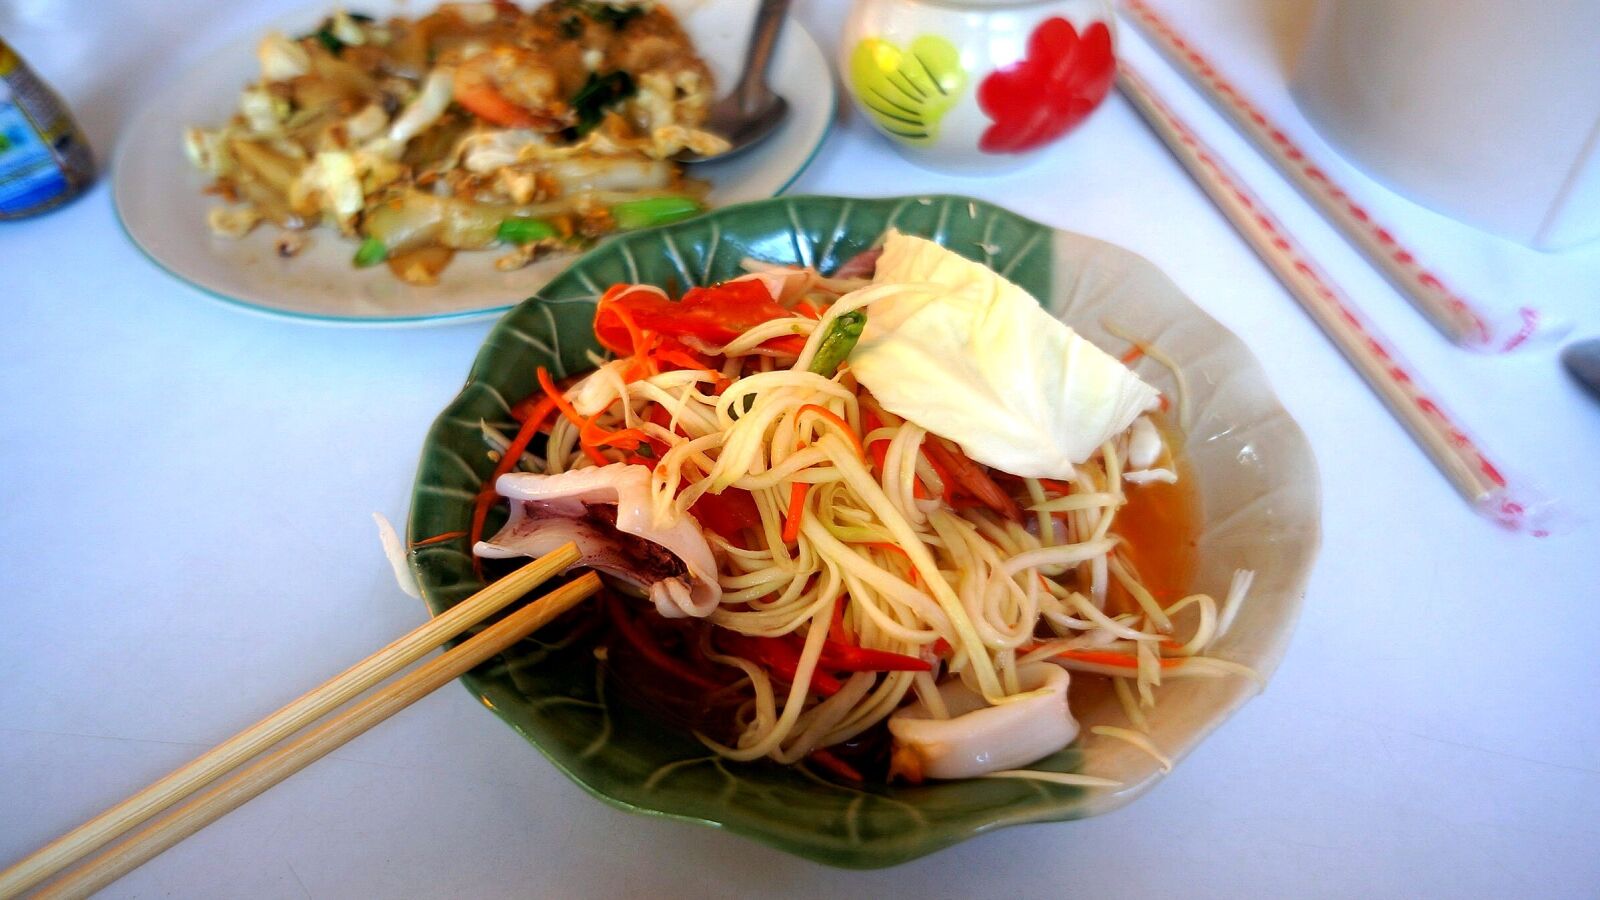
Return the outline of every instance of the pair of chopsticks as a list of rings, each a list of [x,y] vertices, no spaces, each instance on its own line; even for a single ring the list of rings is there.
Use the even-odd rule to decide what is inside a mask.
[[[1439,331],[1459,346],[1483,352],[1507,352],[1526,344],[1536,333],[1557,334],[1566,324],[1554,325],[1533,307],[1520,307],[1513,316],[1492,313],[1451,290],[1435,272],[1429,270],[1394,232],[1340,186],[1317,161],[1265,115],[1195,46],[1144,0],[1123,0],[1122,9],[1171,65],[1188,79],[1319,211]]]
[[[503,609],[580,558],[575,546],[571,542],[487,587],[175,771],[0,872],[0,898],[15,898],[69,867],[83,863],[34,896],[56,898],[88,896],[424,696],[501,653],[600,589],[598,576],[590,572],[529,603],[315,729],[240,769],[249,760]],[[88,859],[88,855],[147,821],[149,825]]]
[[[1441,472],[1475,510],[1514,530],[1525,530],[1542,537],[1542,526],[1532,520],[1528,503],[1512,491],[1502,470],[1462,428],[1349,298],[1319,268],[1243,182],[1156,94],[1132,66],[1121,60],[1117,80],[1120,91],[1260,257],[1374,391]]]

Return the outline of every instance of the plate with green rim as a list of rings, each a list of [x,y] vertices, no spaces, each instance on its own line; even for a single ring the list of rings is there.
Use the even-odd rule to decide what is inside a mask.
[[[326,226],[310,229],[308,246],[292,258],[280,258],[273,248],[279,229],[262,225],[239,241],[213,236],[205,218],[217,199],[203,192],[210,179],[186,160],[181,135],[191,126],[214,127],[233,113],[242,87],[258,77],[255,46],[267,29],[296,35],[310,30],[338,4],[328,1],[282,18],[219,49],[156,92],[135,115],[116,148],[112,172],[114,205],[124,232],[151,261],[215,299],[250,312],[322,325],[372,327],[438,325],[496,316],[561,272],[575,257],[556,253],[519,270],[498,271],[492,263],[505,253],[494,250],[458,253],[436,286],[418,287],[401,282],[384,265],[358,270],[351,261],[357,245]],[[781,35],[769,74],[773,88],[789,100],[790,111],[783,125],[760,146],[726,160],[697,167],[688,173],[711,184],[706,203],[713,208],[779,195],[811,164],[837,116],[837,98],[828,57],[798,22],[790,20]],[[678,16],[723,90],[734,83],[757,4],[754,0],[663,0]],[[365,0],[352,6],[373,15],[419,15],[434,4],[414,9],[399,0]]]
[[[832,269],[875,242],[888,227],[931,238],[1012,278],[1085,336],[1118,354],[1127,346],[1113,330],[1159,346],[1176,364],[1184,382],[1148,359],[1136,364],[1141,375],[1174,395],[1201,504],[1200,559],[1193,589],[1221,596],[1236,568],[1256,572],[1250,596],[1212,653],[1253,669],[1257,677],[1170,679],[1149,717],[1150,739],[1177,762],[1265,684],[1287,647],[1320,539],[1319,476],[1307,438],[1277,401],[1256,361],[1242,342],[1199,309],[1147,260],[1109,244],[1057,230],[977,200],[951,196],[860,198],[783,197],[723,209],[684,222],[619,237],[588,253],[504,317],[489,334],[462,390],[426,435],[407,530],[412,542],[466,528],[473,498],[492,469],[479,421],[513,432],[509,406],[536,390],[535,366],[570,374],[590,367],[592,313],[597,295],[614,282],[651,283],[680,290],[738,275],[746,258]],[[529,642],[463,679],[468,689],[586,791],[620,808],[721,827],[824,864],[862,869],[898,864],[1001,826],[1081,818],[1118,808],[1153,786],[1164,772],[1153,758],[1122,741],[1091,735],[1089,725],[1127,725],[1111,697],[1073,710],[1086,727],[1077,743],[1030,768],[1102,776],[1120,783],[1117,788],[1085,788],[1032,779],[985,779],[917,785],[848,785],[805,767],[724,763],[695,740],[613,698],[589,649]],[[413,549],[410,566],[435,614],[480,589],[463,539]]]

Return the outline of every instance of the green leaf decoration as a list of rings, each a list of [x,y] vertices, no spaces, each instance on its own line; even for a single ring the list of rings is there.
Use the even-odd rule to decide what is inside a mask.
[[[908,51],[880,38],[866,38],[857,44],[851,56],[849,77],[856,96],[881,131],[902,142],[919,146],[930,145],[937,140],[939,122],[958,100],[967,82],[967,73],[962,67],[957,49],[950,41],[935,35],[923,35],[913,41]]]

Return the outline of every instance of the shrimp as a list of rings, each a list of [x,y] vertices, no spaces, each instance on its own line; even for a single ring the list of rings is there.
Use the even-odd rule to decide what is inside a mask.
[[[528,49],[506,45],[499,45],[464,55],[455,69],[453,91],[455,101],[484,120],[505,127],[553,131],[568,127],[571,117],[569,105],[561,94],[558,73],[536,53]]]

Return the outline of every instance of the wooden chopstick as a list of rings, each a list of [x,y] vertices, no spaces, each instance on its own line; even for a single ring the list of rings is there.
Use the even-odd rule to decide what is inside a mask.
[[[1348,298],[1329,279],[1241,181],[1150,88],[1147,82],[1124,60],[1116,78],[1120,90],[1243,237],[1380,398],[1450,482],[1476,510],[1512,528],[1541,534],[1524,504],[1514,497],[1503,475],[1472,438],[1457,426],[1441,405]]]
[[[474,626],[580,559],[575,545],[568,543],[492,584],[185,765],[0,872],[0,898],[15,897],[194,792]]]
[[[36,898],[79,898],[89,896],[239,806],[258,795],[417,700],[500,653],[600,589],[601,583],[596,573],[590,572],[505,617],[454,649],[434,659],[321,726],[273,752],[154,820],[144,829],[110,847],[37,893]]]
[[[1145,0],[1122,0],[1122,9],[1162,55],[1180,72],[1268,159],[1425,318],[1455,344],[1478,351],[1507,352],[1525,344],[1536,334],[1555,337],[1571,323],[1555,323],[1530,306],[1519,307],[1515,316],[1496,315],[1449,289],[1436,272],[1429,270],[1395,234],[1332,179],[1328,172],[1236,88],[1191,41],[1186,39]]]

